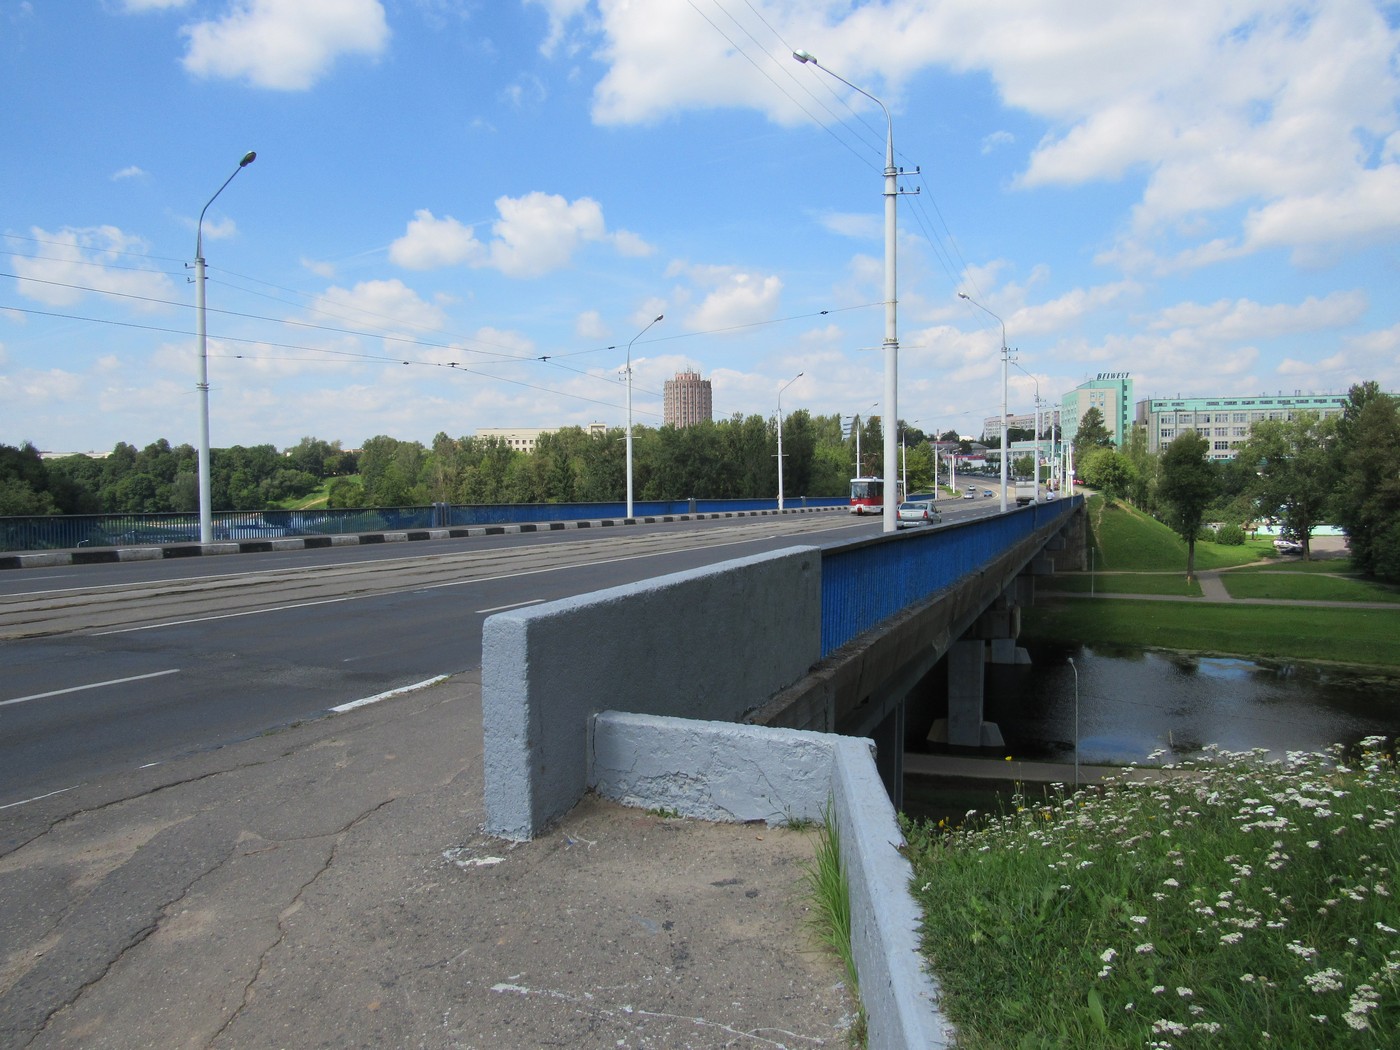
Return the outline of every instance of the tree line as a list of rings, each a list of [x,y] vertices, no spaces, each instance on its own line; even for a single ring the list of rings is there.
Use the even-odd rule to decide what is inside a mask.
[[[1281,525],[1284,535],[1302,544],[1304,557],[1309,559],[1311,534],[1322,523],[1337,525],[1347,536],[1354,568],[1369,576],[1400,583],[1400,403],[1372,381],[1351,386],[1341,415],[1324,417],[1304,411],[1290,419],[1257,422],[1232,460],[1210,461],[1208,438],[1191,430],[1178,435],[1157,457],[1148,453],[1146,431],[1135,426],[1121,449],[1113,447],[1095,408],[1085,413],[1075,438],[1076,472],[1087,486],[1127,501],[1171,524],[1188,541],[1188,576],[1194,575],[1194,545],[1206,522],[1218,523],[1220,539],[1243,539],[1245,532],[1268,521]]]
[[[211,450],[211,498],[214,511],[258,511],[284,506],[325,488],[328,506],[342,508],[420,506],[436,502],[459,504],[617,502],[626,492],[625,431],[617,427],[601,433],[570,427],[541,435],[532,454],[513,448],[498,438],[435,436],[430,446],[382,435],[368,438],[357,451],[310,436],[284,451],[268,445]],[[198,509],[198,452],[189,444],[173,446],[164,438],[142,449],[121,442],[104,458],[77,455],[43,460],[33,445],[0,446],[0,515],[191,512]],[[736,416],[686,427],[635,428],[633,442],[634,496],[642,500],[774,498],[777,491],[777,424],[774,418]],[[880,417],[845,421],[838,415],[816,416],[801,409],[783,418],[784,495],[841,496],[848,492],[859,444],[864,470],[879,474],[883,438]],[[910,489],[925,489],[933,484],[933,453],[922,430],[901,426]]]

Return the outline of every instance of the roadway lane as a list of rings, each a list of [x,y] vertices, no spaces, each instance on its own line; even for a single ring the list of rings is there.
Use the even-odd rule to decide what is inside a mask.
[[[483,618],[500,609],[546,601],[793,544],[829,542],[878,531],[878,524],[833,513],[714,522],[703,528],[619,528],[405,544],[298,552],[295,559],[272,554],[84,567],[57,580],[51,570],[12,570],[4,574],[0,613],[0,806],[71,786],[103,772],[153,763],[324,714],[331,707],[478,666]]]

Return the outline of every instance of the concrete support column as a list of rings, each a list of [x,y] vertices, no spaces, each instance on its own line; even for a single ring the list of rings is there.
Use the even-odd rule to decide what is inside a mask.
[[[888,715],[884,718],[870,735],[876,746],[876,768],[896,811],[902,811],[903,762],[906,701],[901,700]]]
[[[962,639],[949,648],[946,659],[948,682],[948,718],[936,720],[928,735],[930,741],[963,747],[1004,748],[1004,739],[996,723],[984,721],[984,683],[986,660],[986,643],[979,639]]]
[[[955,643],[947,653],[949,709],[947,735],[950,745],[976,747],[981,746],[981,732],[984,704],[985,645],[981,640],[962,640]]]

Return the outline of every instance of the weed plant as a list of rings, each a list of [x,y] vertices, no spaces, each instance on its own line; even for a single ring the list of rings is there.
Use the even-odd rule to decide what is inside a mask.
[[[960,828],[926,822],[905,825],[916,893],[924,909],[924,949],[945,996],[942,1005],[966,1050],[1029,1048],[1307,1048],[1400,1046],[1400,833],[1400,774],[1379,738],[1369,738],[1349,763],[1342,755],[1290,755],[1285,763],[1264,764],[1262,754],[1215,754],[1210,762],[1167,768],[1149,780],[1138,769],[1095,788],[1070,793],[1057,784],[1037,803],[1015,795],[1009,811],[989,818],[971,812]]]
[[[823,822],[819,828],[817,846],[813,860],[803,866],[811,914],[810,925],[817,937],[834,952],[843,964],[848,987],[857,1005],[857,1016],[850,1033],[852,1044],[864,1046],[866,1029],[865,1014],[859,995],[859,980],[851,940],[851,908],[848,876],[841,858],[839,826],[836,822],[833,807],[828,801]]]

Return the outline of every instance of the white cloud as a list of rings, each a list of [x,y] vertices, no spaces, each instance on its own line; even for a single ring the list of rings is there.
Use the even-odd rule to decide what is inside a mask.
[[[1134,267],[1179,270],[1208,265],[1274,246],[1307,250],[1295,260],[1326,259],[1325,248],[1371,242],[1400,228],[1400,65],[1400,28],[1385,16],[1386,0],[1182,0],[1169,6],[1094,0],[1073,4],[1022,4],[1002,9],[973,0],[894,0],[854,5],[845,0],[769,0],[760,10],[691,4],[688,0],[654,0],[644,5],[613,0],[534,0],[551,15],[550,53],[572,32],[606,68],[594,91],[594,120],[601,124],[652,123],[687,109],[747,106],[787,125],[816,116],[829,125],[845,117],[827,95],[831,77],[793,62],[782,40],[815,52],[827,67],[878,95],[899,119],[903,82],[932,67],[990,76],[1006,106],[1043,121],[1046,134],[1031,150],[1017,185],[1024,189],[1140,179],[1141,195],[1123,246],[1100,254],[1100,261],[1133,261]],[[1166,229],[1181,237],[1180,221],[1204,213],[1242,226],[1235,235],[1212,232],[1208,246],[1175,245],[1171,260],[1160,260],[1150,240]],[[983,153],[1015,144],[1009,131],[994,131],[982,140]]]
[[[823,228],[842,236],[858,239],[873,240],[881,237],[883,229],[883,216],[875,213],[853,213],[827,212],[820,216],[818,221]]]
[[[113,181],[120,181],[132,178],[145,178],[148,173],[138,166],[132,165],[115,172],[111,177]]]
[[[601,340],[606,338],[607,330],[599,312],[595,310],[587,310],[577,316],[574,323],[574,333],[578,338],[586,340]]]
[[[685,323],[691,330],[711,332],[759,323],[771,319],[775,314],[783,285],[781,279],[772,275],[757,275],[732,267],[696,265],[673,262],[668,269],[669,276],[684,275],[702,291],[708,289],[700,303],[686,315]]]
[[[190,44],[182,64],[189,73],[206,78],[245,79],[255,86],[278,90],[306,90],[322,77],[339,57],[346,55],[377,57],[386,49],[390,33],[380,0],[237,0],[231,12],[221,20],[200,22],[182,29]]]
[[[585,197],[569,203],[563,197],[535,191],[520,198],[501,197],[495,202],[501,217],[492,227],[494,238],[490,248],[492,264],[504,274],[516,277],[538,277],[567,265],[581,242],[602,240],[605,232],[602,210],[596,201]]]
[[[111,226],[87,228],[64,228],[53,233],[37,227],[31,228],[31,236],[42,243],[42,255],[27,256],[16,254],[11,257],[18,277],[17,289],[24,298],[55,306],[72,306],[90,295],[108,293],[122,297],[121,303],[133,309],[144,311],[161,310],[175,297],[174,286],[166,274],[133,267],[132,257],[145,254],[146,247],[143,241]]]
[[[446,323],[446,316],[441,308],[425,301],[413,290],[397,279],[360,282],[350,289],[333,286],[322,293],[321,300],[325,305],[315,312],[338,321],[352,320],[356,326],[393,331],[423,338],[429,333],[440,331]]]
[[[629,231],[617,231],[609,236],[618,253],[624,257],[637,258],[648,257],[656,253],[655,247],[636,234]]]
[[[1014,144],[1016,138],[1008,131],[997,131],[987,136],[982,140],[981,151],[984,155],[990,154],[1001,148]]]
[[[439,220],[428,209],[419,209],[408,225],[405,235],[392,243],[389,252],[390,261],[407,269],[426,270],[447,266],[465,264],[476,264],[485,257],[485,248],[476,237],[471,226],[464,225],[449,215]]]
[[[472,228],[450,217],[439,219],[426,209],[417,211],[405,234],[390,245],[390,259],[408,269],[425,270],[454,265],[491,267],[512,278],[536,278],[568,266],[579,248],[587,242],[610,242],[621,255],[635,257],[650,255],[655,249],[638,236],[626,231],[608,234],[600,204],[587,196],[571,202],[561,196],[535,191],[518,198],[500,197],[495,202],[499,218],[492,223],[492,239],[486,244],[477,239]]]

